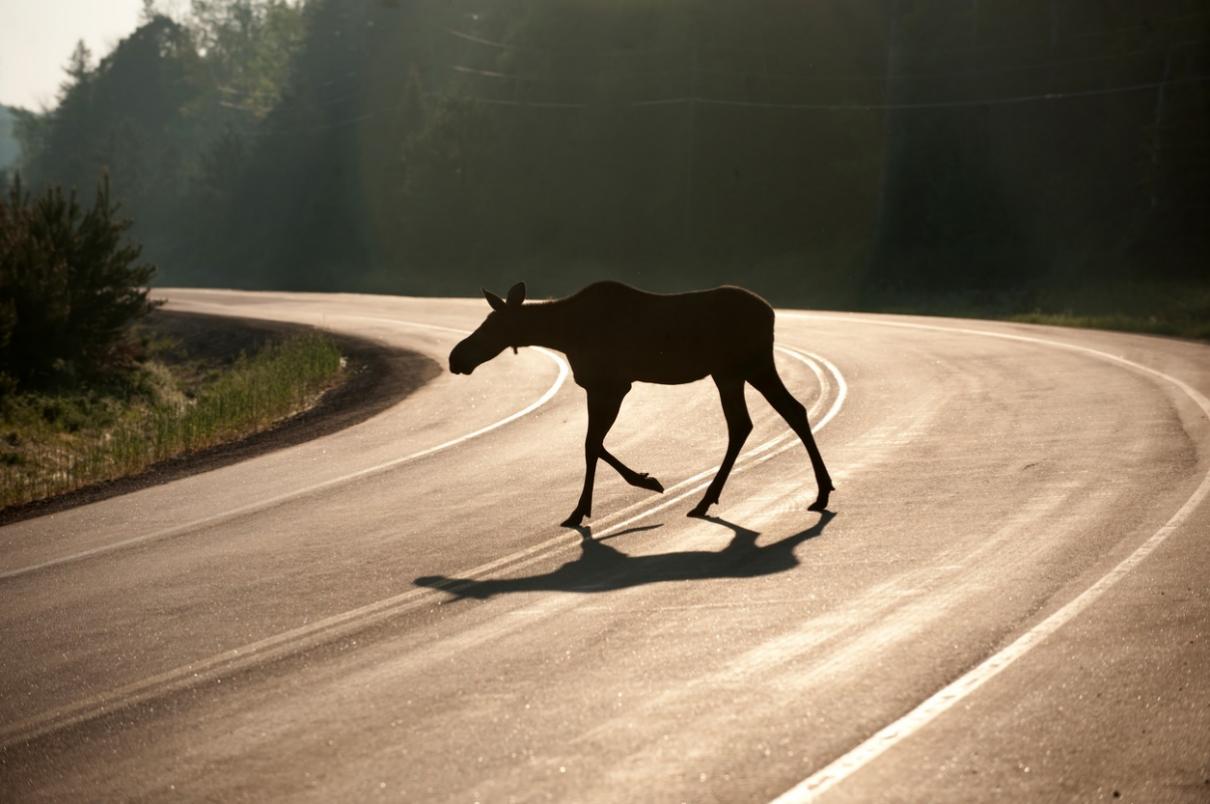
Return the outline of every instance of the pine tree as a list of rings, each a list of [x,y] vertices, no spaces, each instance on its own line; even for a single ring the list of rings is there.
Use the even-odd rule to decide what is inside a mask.
[[[111,200],[108,177],[101,177],[92,209],[82,210],[75,193],[54,186],[31,200],[18,177],[0,204],[0,375],[35,384],[64,376],[88,376],[121,366],[129,325],[152,309],[147,287],[155,271],[154,266],[140,261],[141,248],[126,237],[130,224]]]

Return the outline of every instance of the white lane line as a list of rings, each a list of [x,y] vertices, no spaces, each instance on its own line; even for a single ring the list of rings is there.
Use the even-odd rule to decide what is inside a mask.
[[[1026,631],[1014,641],[926,699],[910,712],[888,725],[848,752],[774,799],[773,804],[795,804],[814,801],[900,742],[907,739],[992,679],[1094,603],[1127,574],[1156,550],[1210,495],[1210,475],[1209,471],[1194,492],[1166,523],[1116,566],[1074,599]],[[1087,347],[1028,336],[965,328],[821,316],[830,320],[856,321],[886,326],[980,335],[1072,350],[1154,376],[1171,384],[1186,394],[1210,420],[1210,400],[1195,389],[1176,377],[1119,356]]]
[[[776,349],[807,366],[815,376],[820,386],[820,394],[808,412],[809,418],[814,419],[818,410],[824,403],[831,389],[832,383],[814,360],[804,357],[804,353],[794,351],[777,345]],[[776,447],[796,435],[788,429],[770,439],[741,453],[732,472],[739,472],[747,460]],[[712,478],[720,467],[714,465],[665,488],[664,495],[675,492],[687,485],[697,483],[707,478]],[[651,500],[642,500],[594,520],[593,526],[597,527],[637,509],[647,506]],[[840,406],[847,395],[847,386],[841,373],[833,364],[828,363],[830,374],[834,376]],[[704,489],[709,483],[694,486],[690,493]],[[814,432],[823,426],[824,422],[815,424]],[[603,531],[594,535],[600,537],[608,534]],[[827,362],[821,357],[813,355],[816,360]],[[828,421],[835,414],[830,412]],[[682,494],[677,500],[684,499]]]
[[[640,521],[706,489],[714,474],[719,469],[717,465],[672,486],[665,492],[699,481],[674,496],[661,498],[661,501],[600,531],[593,530],[593,539],[600,539],[619,532],[631,524]],[[534,547],[492,563],[490,570],[506,566],[509,572],[514,572],[546,559],[562,548],[568,548],[579,544],[581,539],[578,533],[561,535]],[[836,381],[837,395],[828,411],[812,428],[812,433],[818,433],[839,413],[847,397],[847,385],[842,374],[835,365],[818,355],[778,346],[778,350],[805,364],[822,379],[822,374],[812,360],[818,360],[826,366]],[[801,444],[792,430],[787,431],[742,454],[733,467],[732,477],[767,461]],[[477,568],[456,581],[433,587],[434,591],[441,590],[456,592],[462,581],[474,579],[483,573]],[[628,508],[603,518],[597,525],[626,513]],[[530,551],[543,551],[539,554],[530,555]]]
[[[417,588],[223,652],[0,727],[0,749],[22,743],[145,701],[188,688],[346,636],[432,602],[432,598],[443,591],[457,588],[456,582],[442,586]],[[565,532],[539,544],[459,573],[466,578],[474,578],[505,567],[514,572],[580,543],[579,533]],[[847,386],[837,366],[817,355],[779,347],[780,351],[807,365],[819,378],[823,376],[812,360],[825,364],[838,388],[835,401],[812,430],[818,432],[839,414],[847,395]],[[594,534],[595,539],[609,535],[708,486],[705,481],[657,505]],[[738,460],[732,474],[738,474],[796,445],[797,441],[769,450],[787,436],[783,434],[747,452],[745,457],[761,456],[742,465]],[[675,488],[712,473],[708,471],[676,484]],[[622,514],[625,510],[602,518],[602,522]],[[822,394],[813,409],[825,402]]]
[[[600,539],[619,532],[628,526],[704,490],[720,467],[715,465],[669,486],[655,504],[648,498],[592,521],[593,539]],[[460,573],[459,580],[436,585],[425,591],[457,591],[463,581],[476,579],[488,573],[504,569],[512,573],[547,559],[559,552],[579,545],[582,540],[578,532],[565,532],[532,546]],[[837,395],[829,410],[811,430],[817,433],[839,413],[847,397],[847,385],[837,366],[817,355],[799,352],[779,346],[778,350],[807,365],[819,380],[824,391],[830,386],[825,376],[811,358],[823,362],[835,379]],[[740,454],[733,468],[732,475],[739,474],[782,453],[798,444],[793,431],[788,429],[780,434]],[[810,410],[811,416],[826,400],[826,394],[822,393]],[[600,531],[596,529],[622,517],[627,517]],[[636,509],[641,509],[637,514],[625,516]]]
[[[839,413],[847,398],[847,385],[837,366],[818,355],[780,346],[778,350],[805,364],[822,379],[822,375],[817,366],[812,364],[812,359],[824,364],[835,379],[837,387],[837,395],[827,413],[811,428],[813,433],[819,432]],[[737,474],[765,462],[782,453],[801,444],[791,429],[747,452],[743,457],[755,459],[742,462],[737,460],[732,474]],[[660,511],[708,487],[710,480],[699,483],[649,509],[615,524],[600,533],[594,532],[594,538],[600,538],[614,533],[633,523]],[[716,466],[695,476],[688,481],[712,476],[720,467]]]
[[[550,350],[538,347],[537,351],[554,363],[558,371],[555,381],[539,398],[521,410],[482,428],[417,452],[289,492],[168,528],[37,563],[0,572],[0,581],[83,560],[183,534],[252,513],[260,512],[299,498],[389,471],[403,465],[451,448],[500,428],[536,410],[548,402],[561,389],[569,374],[569,368],[565,360]],[[466,331],[416,322],[372,318],[405,326],[466,334]]]

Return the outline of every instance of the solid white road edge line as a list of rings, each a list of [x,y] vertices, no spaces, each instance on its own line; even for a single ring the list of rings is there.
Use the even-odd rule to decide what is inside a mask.
[[[493,562],[490,568],[495,569],[507,565],[508,571],[514,572],[544,560],[559,549],[573,546],[580,542],[579,534],[564,534],[513,556]],[[812,428],[812,433],[818,433],[839,413],[847,397],[847,385],[837,366],[818,355],[778,346],[778,350],[807,365],[821,378],[818,367],[811,364],[811,359],[817,360],[827,366],[837,383],[837,395],[828,411]],[[799,442],[791,429],[784,433],[742,454],[733,467],[732,476],[765,462],[797,446]],[[601,539],[619,532],[628,526],[663,510],[707,488],[710,480],[695,484],[674,496],[664,498],[655,505],[599,531],[592,531],[592,538]],[[669,488],[675,488],[706,477],[712,477],[719,467],[715,466]],[[455,582],[434,588],[456,592],[460,583]],[[465,574],[464,580],[483,573],[479,568]],[[627,508],[603,519],[613,519],[631,509]],[[531,556],[529,551],[542,552]]]
[[[318,483],[262,500],[165,529],[18,568],[0,572],[1,581],[183,534],[248,514],[263,511],[301,497],[385,472],[405,464],[445,450],[498,429],[538,409],[552,399],[564,384],[570,372],[566,361],[552,351],[538,347],[537,351],[553,362],[558,371],[555,381],[539,398],[521,410],[482,428],[417,452]],[[394,324],[466,334],[466,332],[445,327],[393,319]]]
[[[418,588],[295,628],[122,686],[0,727],[0,749],[16,745],[132,705],[218,678],[256,664],[287,656],[305,648],[353,633],[429,602],[444,587]],[[580,534],[565,532],[537,545],[460,573],[466,577],[475,577],[506,566],[515,571],[579,543]],[[839,413],[847,396],[847,385],[837,366],[817,355],[777,346],[780,351],[809,366],[818,378],[823,376],[810,360],[817,360],[825,365],[837,384],[837,395],[828,411],[811,430],[818,432]],[[733,475],[768,460],[793,446],[796,440],[771,451],[769,447],[786,438],[784,434],[751,450],[747,456],[765,453],[755,460],[734,467]],[[704,481],[671,500],[616,524],[594,536],[599,539],[704,488],[709,483]]]
[[[818,409],[825,402],[831,387],[829,380],[816,362],[779,345],[778,350],[804,364],[812,371],[820,385],[820,395],[812,405],[808,415],[813,419]],[[787,429],[778,435],[756,446],[744,451],[738,456],[734,471],[740,471],[749,459],[776,447],[794,436],[793,430]],[[675,492],[690,484],[697,483],[706,478],[711,478],[720,467],[715,465],[679,481],[665,488],[664,494]],[[597,527],[650,504],[650,500],[641,500],[596,519],[592,524]],[[834,365],[829,364],[837,381],[838,395],[847,396],[847,389],[843,377]],[[693,492],[703,489],[708,484],[702,484],[694,487]],[[599,538],[615,531],[611,530],[596,534]],[[677,499],[684,499],[682,494]]]
[[[1158,548],[1210,494],[1210,473],[1206,473],[1195,491],[1165,524],[1116,566],[1077,597],[1026,631],[1009,645],[992,655],[848,752],[774,799],[773,804],[795,804],[814,801],[894,746],[911,736],[996,676],[1094,603],[1122,578]],[[1210,418],[1210,400],[1178,378],[1119,356],[1086,347],[1034,337],[973,329],[845,317],[815,316],[800,314],[793,317],[859,322],[916,329],[979,335],[1073,350],[1159,378],[1181,390]]]

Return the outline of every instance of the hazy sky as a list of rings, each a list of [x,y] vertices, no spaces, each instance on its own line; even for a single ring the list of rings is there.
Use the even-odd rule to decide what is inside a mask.
[[[63,69],[77,40],[83,39],[93,52],[94,61],[109,51],[116,42],[136,29],[142,5],[141,0],[0,0],[0,103],[36,109],[43,105],[54,106],[58,87],[64,76]]]

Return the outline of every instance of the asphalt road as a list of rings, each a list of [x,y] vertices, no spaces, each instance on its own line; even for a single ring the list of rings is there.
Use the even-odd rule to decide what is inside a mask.
[[[715,801],[950,801],[1035,800],[1210,801],[1210,347],[1169,339],[969,321],[780,311],[778,364],[787,384],[806,405],[837,488],[828,514],[806,512],[816,493],[805,453],[768,406],[748,390],[756,428],[711,520],[686,519],[725,448],[725,428],[713,383],[635,387],[606,443],[619,458],[665,483],[663,496],[630,487],[606,467],[599,469],[590,534],[557,527],[574,506],[581,480],[585,404],[558,355],[531,348],[504,354],[466,378],[445,374],[380,415],[335,434],[192,477],[0,529],[0,800]],[[443,364],[453,344],[488,312],[484,301],[182,291],[166,293],[177,309],[299,321],[420,351]]]

